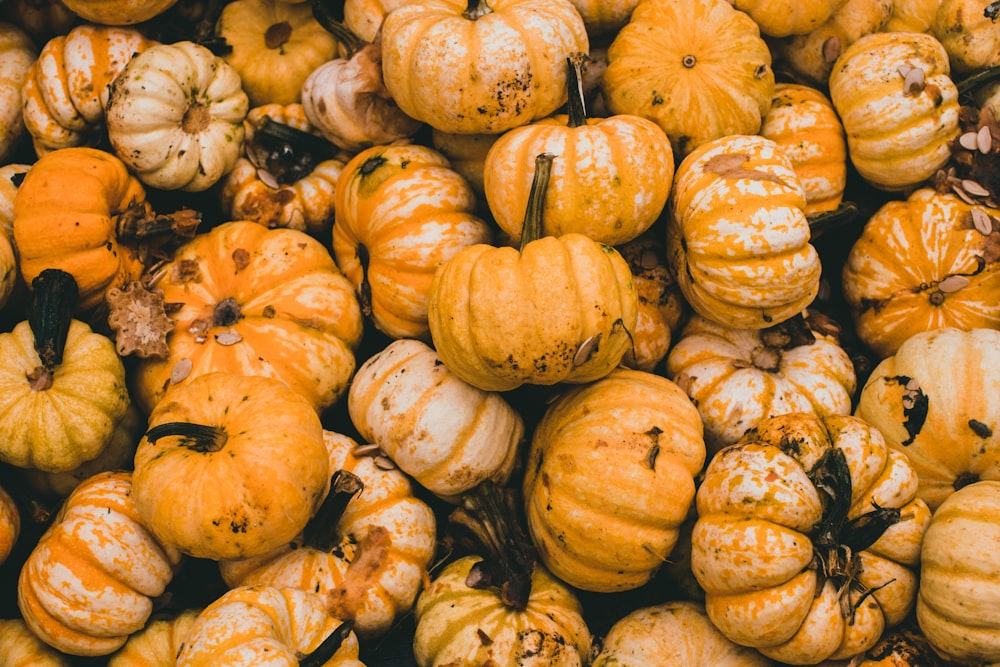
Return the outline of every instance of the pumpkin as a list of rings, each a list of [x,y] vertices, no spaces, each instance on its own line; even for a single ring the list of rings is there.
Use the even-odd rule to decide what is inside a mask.
[[[35,281],[35,297],[29,319],[18,323],[11,332],[0,333],[0,358],[4,359],[0,375],[0,460],[23,468],[35,468],[49,472],[66,472],[98,456],[109,443],[130,404],[125,382],[125,368],[110,339],[94,331],[84,322],[70,318],[75,289],[71,275],[53,268],[42,273]]]
[[[25,163],[8,163],[0,166],[0,229],[11,241],[13,237],[14,204],[19,187],[23,180],[25,175],[32,165]]]
[[[871,648],[887,628],[901,623],[915,605],[920,547],[930,516],[929,506],[916,496],[917,476],[905,455],[889,447],[880,433],[860,419],[846,415],[823,417],[807,413],[790,413],[762,421],[735,444],[719,451],[710,461],[696,496],[697,519],[692,534],[691,570],[705,592],[706,611],[715,626],[733,642],[759,649],[764,655],[784,663],[807,664],[850,658]]]
[[[339,43],[316,19],[309,3],[290,3],[277,0],[234,0],[223,7],[215,26],[215,35],[225,40],[230,49],[223,57],[239,76],[252,107],[273,104],[285,105],[300,102],[302,86],[310,72],[336,56]]]
[[[85,20],[93,23],[111,25],[123,25],[139,23],[153,18],[163,13],[175,4],[178,0],[62,0],[63,4],[71,11]]]
[[[17,586],[19,609],[29,629],[50,646],[70,655],[85,656],[108,655],[122,646],[130,635],[143,628],[153,609],[153,599],[163,594],[182,561],[182,555],[153,536],[137,512],[131,474],[122,470],[98,474],[81,483],[65,501],[52,523],[31,551],[21,569]]]
[[[0,227],[0,311],[5,307],[17,284],[18,272],[17,258],[8,232],[4,229]]]
[[[54,650],[37,637],[27,626],[21,618],[13,619],[0,619],[0,663],[7,667],[69,667],[71,663],[67,656]]]
[[[23,120],[37,154],[41,156],[50,151],[67,147],[99,144],[105,130],[105,107],[108,100],[110,84],[132,57],[155,43],[135,28],[82,24],[74,27],[64,34],[57,35],[45,43],[29,70],[22,89],[24,101]]]
[[[993,402],[990,387],[1000,352],[1000,332],[992,329],[974,329],[967,331],[947,327],[916,334],[901,345],[895,354],[883,360],[873,369],[859,396],[855,414],[882,432],[889,444],[907,455],[919,478],[918,495],[935,509],[958,488],[979,480],[1000,480],[1000,412]]]
[[[176,657],[183,643],[184,638],[200,613],[200,609],[187,609],[171,616],[153,615],[142,630],[130,636],[124,645],[110,657],[107,663],[108,667],[174,667]]]
[[[651,119],[661,127],[672,141],[674,154],[680,159],[702,143],[728,135],[757,133],[770,106],[774,85],[770,50],[761,37],[758,25],[745,13],[737,10],[727,0],[698,0],[691,2],[655,0],[637,5],[628,23],[616,34],[607,52],[608,65],[603,77],[602,90],[608,109],[615,114],[633,114]]]
[[[615,621],[603,639],[600,651],[591,663],[592,667],[617,667],[623,665],[634,667],[659,667],[665,665],[684,665],[688,667],[768,667],[773,664],[758,652],[731,642],[714,627],[700,604],[688,601],[670,601],[636,609]]]
[[[17,541],[20,534],[20,513],[14,500],[4,488],[0,485],[0,566],[7,559]]]
[[[0,22],[0,53],[3,57],[0,67],[0,110],[0,163],[5,164],[13,157],[20,142],[26,133],[22,109],[23,103],[22,88],[32,64],[38,56],[37,50],[30,36],[20,27],[12,23]]]
[[[788,158],[805,191],[806,204],[802,209],[807,215],[833,210],[841,203],[846,184],[847,154],[843,128],[830,100],[818,89],[800,84],[782,83],[776,85],[771,107],[765,117],[759,135],[776,142]]]
[[[586,383],[604,376],[617,366],[629,346],[630,333],[637,321],[637,297],[627,261],[613,248],[577,233],[540,237],[542,204],[552,160],[551,154],[541,154],[536,164],[535,179],[519,249],[476,244],[463,248],[437,270],[430,288],[428,323],[436,351],[449,370],[464,381],[487,391],[508,391],[525,383],[549,385],[561,382]]]
[[[855,369],[851,358],[840,345],[836,332],[803,318],[760,330],[728,328],[696,315],[688,321],[667,358],[666,372],[690,397],[703,421],[708,450],[714,452],[739,440],[746,431],[765,419],[786,413],[809,412],[824,416],[850,414],[856,385]]]
[[[343,23],[346,28],[366,42],[371,42],[375,40],[386,14],[404,4],[406,0],[343,0]]]
[[[114,151],[145,184],[159,189],[198,192],[209,188],[234,167],[244,139],[244,121],[249,109],[249,101],[236,70],[206,47],[189,40],[170,44],[157,44],[134,56],[113,81],[107,103],[106,120],[109,140]]]
[[[201,375],[185,385],[175,386],[150,414],[146,433],[138,445],[134,461],[133,495],[138,513],[159,540],[195,557],[218,560],[260,555],[292,540],[301,531],[320,503],[330,476],[321,424],[311,402],[276,379],[217,372]]]
[[[548,117],[508,131],[493,143],[484,161],[484,194],[494,220],[507,235],[519,242],[528,199],[531,192],[535,157],[541,153],[551,152],[555,157],[542,215],[542,234],[556,236],[576,232],[608,245],[624,244],[650,228],[660,215],[666,203],[674,173],[673,153],[669,139],[655,123],[638,115],[620,114],[605,118],[587,118],[581,84],[585,55],[578,53],[569,58],[569,113]]]
[[[498,134],[467,134],[442,132],[432,128],[431,135],[432,146],[449,160],[451,167],[466,179],[477,196],[477,203],[488,209],[485,203],[484,174],[485,160],[489,150],[502,133]]]
[[[324,430],[334,482],[324,502],[301,536],[269,553],[247,559],[221,561],[221,576],[229,587],[262,584],[277,587],[291,587],[318,593],[326,599],[334,616],[353,623],[354,631],[363,639],[385,635],[395,621],[410,610],[427,574],[436,547],[436,521],[432,508],[415,496],[412,483],[405,474],[378,459],[349,437]]]
[[[372,355],[359,368],[348,391],[347,406],[352,423],[364,439],[377,446],[401,469],[434,494],[455,502],[458,496],[487,479],[499,484],[505,483],[513,471],[525,433],[524,420],[499,393],[484,391],[463,381],[448,369],[431,347],[419,340],[399,338]]]
[[[1000,555],[996,547],[1000,537],[1000,480],[983,480],[954,491],[935,511],[925,535],[921,551],[920,586],[916,609],[918,625],[933,648],[952,661],[994,663],[1000,662],[1000,622],[996,602],[1000,593]]]
[[[761,33],[773,37],[784,37],[808,33],[822,25],[835,12],[844,4],[844,0],[809,0],[802,2],[791,0],[776,1],[754,0],[737,0],[733,3],[735,8],[748,14],[760,27]]]
[[[176,661],[177,667],[209,667],[222,664],[232,667],[250,667],[260,665],[291,667],[304,664],[307,658],[314,664],[326,667],[361,667],[358,642],[350,627],[329,614],[321,598],[317,594],[296,589],[265,586],[247,586],[230,590],[203,609],[186,635]]]
[[[850,159],[860,175],[876,188],[888,191],[904,191],[918,186],[946,164],[951,154],[950,143],[959,133],[957,88],[949,77],[950,69],[947,52],[938,40],[929,34],[905,32],[875,32],[861,37],[846,47],[835,62],[829,78],[830,97],[844,127]]]
[[[702,316],[729,327],[760,329],[780,323],[798,314],[811,303],[818,291],[821,266],[817,250],[811,245],[809,223],[803,210],[806,204],[804,190],[789,158],[775,141],[756,135],[733,135],[705,143],[685,157],[676,171],[667,220],[667,256],[672,271],[689,305]]]
[[[880,641],[867,651],[849,660],[835,661],[825,661],[818,663],[817,667],[948,667],[917,627],[911,616],[904,624],[887,630]]]
[[[437,268],[468,246],[488,243],[493,235],[487,223],[475,214],[476,196],[466,180],[451,167],[446,158],[433,149],[415,144],[373,146],[357,154],[345,166],[337,185],[331,250],[337,264],[355,287],[364,314],[370,317],[378,329],[392,338],[430,338],[427,317],[429,291]]]
[[[571,0],[583,19],[589,36],[593,38],[615,35],[628,21],[632,12],[638,4],[638,0]]]
[[[220,202],[224,214],[230,220],[251,220],[272,228],[283,227],[304,231],[317,238],[326,238],[332,227],[334,216],[334,197],[337,181],[349,158],[319,136],[307,117],[301,104],[293,103],[288,105],[270,104],[250,109],[245,122],[244,155],[238,159],[232,171],[223,179],[220,191]]]
[[[388,14],[381,26],[382,66],[385,86],[402,112],[441,131],[480,134],[499,133],[553,113],[567,101],[565,59],[573,52],[589,52],[589,41],[583,19],[570,0],[553,0],[540,5],[532,0],[421,0],[407,3]]]
[[[884,29],[888,31],[899,32],[914,32],[921,33],[930,31],[938,10],[942,4],[942,0],[893,0],[893,7],[891,16]]]
[[[919,188],[906,199],[888,201],[873,214],[850,249],[841,272],[842,289],[859,338],[881,358],[894,354],[905,340],[916,334],[943,327],[1000,329],[1000,308],[994,295],[1000,287],[1000,257],[994,249],[1000,236],[1000,211],[980,204],[970,205],[954,194],[941,194],[929,188]]]
[[[0,3],[0,13],[6,21],[10,21],[23,28],[33,39],[44,41],[56,35],[64,35],[68,32],[80,21],[79,17],[66,8],[61,0],[14,0]]]
[[[947,52],[951,68],[958,74],[968,74],[980,70],[1000,65],[1000,25],[997,21],[997,9],[989,3],[984,4],[983,0],[942,0],[929,31],[941,42]]]
[[[163,266],[154,281],[165,303],[183,304],[169,315],[174,324],[167,338],[168,356],[140,359],[133,377],[133,390],[136,401],[147,413],[161,400],[168,389],[179,387],[206,373],[216,371],[277,377],[309,400],[318,413],[333,404],[344,393],[355,368],[354,351],[360,343],[363,328],[360,309],[351,286],[321,243],[304,233],[290,229],[269,229],[251,221],[230,221],[195,237],[176,250],[172,261]]]

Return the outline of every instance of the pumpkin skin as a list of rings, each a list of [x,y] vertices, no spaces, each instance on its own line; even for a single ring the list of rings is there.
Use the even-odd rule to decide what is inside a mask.
[[[0,566],[8,558],[20,534],[20,513],[12,497],[4,488],[0,486]]]
[[[153,599],[162,594],[181,564],[183,555],[160,542],[151,534],[137,511],[133,493],[132,475],[122,470],[97,474],[80,484],[66,500],[48,530],[43,534],[23,565],[18,580],[18,606],[28,627],[47,644],[69,655],[88,656],[108,655],[122,646],[130,635],[142,629],[153,609]]]
[[[0,663],[7,667],[70,667],[71,663],[68,657],[56,651],[40,640],[26,625],[23,620],[19,619],[0,619]]]
[[[781,83],[776,85],[771,108],[765,117],[759,135],[776,142],[788,158],[805,191],[806,204],[802,209],[807,215],[835,209],[841,203],[846,184],[847,154],[843,128],[830,100],[818,89],[798,84]]]
[[[271,552],[251,559],[220,561],[220,573],[228,586],[259,585],[294,588],[317,593],[326,599],[334,616],[353,623],[353,630],[363,639],[383,636],[400,616],[410,611],[435,554],[436,540],[436,521],[432,508],[414,496],[414,489],[408,477],[398,469],[382,469],[374,456],[354,456],[360,445],[349,437],[324,430],[324,439],[330,458],[330,470],[350,472],[358,476],[364,485],[360,493],[350,500],[336,525],[334,539],[323,547],[305,542],[301,536]]]
[[[129,637],[125,644],[108,659],[107,667],[174,667],[176,657],[182,646],[184,637],[194,623],[200,613],[199,609],[187,609],[171,617],[152,617],[143,629]]]
[[[114,154],[87,147],[69,147],[46,154],[33,164],[19,187],[14,203],[13,237],[19,258],[19,272],[27,286],[45,269],[58,268],[72,275],[76,281],[79,293],[77,311],[83,313],[103,304],[106,292],[138,278],[144,268],[135,243],[118,239],[117,216],[130,207],[145,202],[145,189]]]
[[[474,555],[459,558],[446,565],[418,597],[414,610],[416,629],[413,642],[414,657],[419,667],[453,664],[471,665],[516,664],[526,667],[575,667],[587,664],[593,637],[582,616],[582,606],[572,590],[552,575],[540,564],[536,564],[531,574],[531,591],[525,610],[518,611],[507,608],[495,591],[468,587],[467,581],[471,568],[482,559]]]
[[[772,37],[784,37],[808,33],[822,25],[832,14],[844,4],[844,0],[808,0],[804,2],[797,2],[793,0],[774,1],[758,0],[737,0],[733,3],[736,9],[746,12],[760,27],[762,33]]]
[[[242,88],[240,76],[232,66],[205,47],[189,40],[170,44],[157,44],[134,56],[113,81],[106,109],[108,136],[114,151],[145,184],[159,189],[198,192],[208,189],[233,168],[240,153],[244,136],[244,121],[249,109],[249,98]]]
[[[710,453],[739,441],[746,431],[765,419],[786,413],[809,412],[822,416],[851,414],[856,378],[853,362],[834,335],[807,326],[815,341],[789,341],[789,335],[779,327],[762,330],[728,328],[696,315],[689,320],[667,358],[666,374],[686,392],[697,407],[705,428],[705,440]]]
[[[996,548],[1000,535],[1000,480],[975,482],[954,492],[935,511],[925,536],[921,551],[920,589],[917,604],[917,622],[934,649],[952,661],[994,663],[1000,661],[1000,619],[997,612],[996,600],[1000,594],[1000,555]]]
[[[31,137],[35,152],[39,155],[61,148],[96,144],[105,130],[105,108],[108,100],[110,84],[135,54],[156,43],[134,28],[84,24],[74,27],[64,34],[57,35],[44,44],[24,83],[22,93],[24,98],[23,121]]]
[[[249,557],[262,554],[292,540],[301,531],[320,503],[330,476],[321,423],[309,401],[276,379],[217,372],[203,375],[186,384],[174,387],[149,416],[149,430],[139,443],[134,462],[133,494],[139,514],[159,540],[195,557],[218,560]],[[171,430],[155,440],[150,438],[153,427],[176,422],[211,427],[217,434],[211,442]]]
[[[635,114],[655,121],[668,134],[678,160],[702,143],[728,135],[756,133],[770,106],[774,85],[770,51],[761,37],[757,24],[746,14],[735,9],[726,0],[698,0],[694,2],[677,2],[673,0],[655,0],[637,5],[629,22],[616,35],[608,50],[608,65],[603,77],[602,92],[609,110],[615,114]]]
[[[690,306],[704,317],[733,328],[763,328],[780,323],[803,311],[817,294],[821,269],[818,253],[810,243],[809,223],[803,210],[806,204],[805,193],[789,159],[776,142],[756,135],[733,135],[705,143],[687,156],[678,167],[672,192],[667,227],[667,255],[672,271]]]
[[[364,439],[380,448],[393,462],[425,488],[444,499],[455,503],[460,495],[487,479],[504,484],[512,474],[525,433],[524,419],[497,393],[484,391],[461,380],[446,367],[432,348],[420,340],[398,339],[372,355],[359,367],[348,392],[348,410],[352,423]]]
[[[919,478],[918,494],[933,510],[964,484],[984,479],[1000,480],[1000,414],[989,389],[1000,354],[1000,332],[990,329],[960,330],[948,327],[916,334],[901,345],[894,355],[883,360],[875,367],[861,391],[855,414],[882,432],[889,445],[906,453]]]
[[[176,667],[210,667],[224,663],[228,667],[249,667],[260,665],[279,667],[296,667],[301,658],[317,649],[323,640],[341,626],[342,622],[329,614],[321,598],[317,594],[290,588],[278,588],[267,586],[248,586],[229,590],[202,610],[185,637],[182,647],[177,656]],[[324,667],[365,667],[358,658],[359,648],[356,636],[350,632],[335,654],[323,663]]]
[[[67,9],[89,22],[114,26],[140,23],[158,16],[173,6],[178,0],[61,0]]]
[[[758,652],[731,642],[714,627],[700,604],[687,601],[671,601],[634,610],[615,622],[602,640],[601,649],[592,663],[592,667],[661,667],[667,665],[684,665],[688,667],[770,667],[773,663]]]
[[[289,3],[276,0],[236,0],[224,6],[215,27],[215,34],[223,39],[233,49],[222,57],[236,70],[252,107],[273,104],[285,105],[300,102],[302,85],[313,70],[336,56],[339,43],[315,18],[309,3]]]
[[[169,353],[165,359],[142,358],[133,377],[133,396],[147,414],[170,388],[179,387],[210,371],[276,377],[308,399],[318,413],[333,404],[345,391],[355,368],[354,350],[359,346],[363,330],[361,313],[351,285],[338,270],[328,251],[316,239],[292,229],[269,229],[251,221],[233,221],[218,226],[190,240],[175,252],[173,260],[164,266],[156,285],[166,303],[180,303],[184,305],[171,315],[175,327],[168,337]],[[174,372],[178,364],[185,367],[190,360],[189,373]]]
[[[332,248],[336,263],[355,287],[366,315],[370,315],[376,327],[391,338],[417,338],[429,340],[430,334],[427,318],[429,292],[436,270],[465,247],[491,242],[492,234],[489,225],[475,214],[476,200],[474,192],[462,176],[452,169],[448,160],[434,149],[414,144],[375,146],[358,153],[345,166],[336,188]]]
[[[645,584],[670,555],[695,494],[694,476],[700,472],[706,457],[701,421],[694,406],[675,384],[658,375],[631,370],[618,369],[594,383],[567,391],[548,407],[535,430],[525,464],[523,491],[528,529],[542,562],[557,578],[579,589],[602,592],[629,590]]]
[[[915,334],[943,327],[1000,329],[1000,307],[995,296],[1000,288],[1000,258],[993,249],[1000,227],[1000,211],[980,204],[969,205],[953,194],[940,194],[929,188],[919,188],[903,201],[888,201],[870,218],[849,252],[841,272],[841,285],[859,338],[881,358],[894,354],[906,340]],[[986,218],[988,230],[977,228],[973,216]]]
[[[0,99],[0,164],[6,164],[13,156],[20,142],[26,134],[22,109],[23,103],[22,88],[31,66],[37,57],[38,52],[30,36],[20,27],[12,23],[0,22]]]
[[[423,0],[407,3],[386,15],[381,30],[384,84],[402,112],[441,131],[480,134],[498,133],[554,113],[567,99],[565,59],[573,52],[589,52],[589,40],[583,20],[570,0],[502,0],[476,5],[465,0]]]
[[[930,520],[930,509],[916,496],[917,478],[905,455],[888,447],[878,431],[853,416],[820,417],[800,412],[766,419],[737,443],[718,452],[709,463],[696,496],[697,518],[692,534],[691,569],[705,592],[706,611],[715,626],[734,643],[758,648],[765,656],[789,664],[809,664],[852,657],[876,644],[885,628],[899,624],[914,607],[921,540]],[[884,524],[874,512],[889,512]],[[878,529],[860,538],[873,525]]]
[[[989,3],[985,4],[980,0],[942,0],[931,27],[931,33],[941,42],[948,54],[951,67],[957,74],[968,74],[977,70],[989,68],[1000,64],[1000,23],[986,15],[984,9]]]
[[[829,77],[830,97],[845,129],[850,159],[860,175],[876,188],[888,191],[902,191],[918,186],[946,164],[951,154],[950,143],[959,133],[958,118],[959,106],[957,89],[949,76],[950,68],[947,52],[938,40],[929,34],[902,32],[876,32],[861,37],[847,47],[836,61]],[[908,78],[899,72],[901,67],[918,69],[923,72],[923,85],[907,85]]]

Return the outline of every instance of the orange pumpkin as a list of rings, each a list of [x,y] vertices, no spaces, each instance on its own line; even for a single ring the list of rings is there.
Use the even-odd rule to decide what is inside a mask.
[[[772,37],[785,37],[789,35],[805,34],[819,27],[843,4],[845,0],[735,0],[734,5],[736,9],[746,12],[760,27],[762,33]]]
[[[122,25],[139,23],[153,18],[161,14],[173,6],[178,0],[62,0],[63,4],[72,12],[90,22],[108,25]]]
[[[0,69],[0,126],[0,164],[6,164],[13,156],[20,142],[27,133],[23,120],[23,101],[22,88],[30,69],[38,54],[32,39],[23,29],[12,23],[0,22],[0,54],[4,60]]]
[[[20,534],[20,512],[12,497],[4,488],[0,486],[0,566],[10,554]]]

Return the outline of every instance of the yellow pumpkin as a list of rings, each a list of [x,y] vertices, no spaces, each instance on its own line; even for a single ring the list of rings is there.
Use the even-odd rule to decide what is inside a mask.
[[[17,258],[8,232],[0,227],[0,311],[4,308],[15,289],[18,277],[18,271]]]
[[[745,13],[737,10],[727,0],[696,0],[688,3],[671,0],[653,0],[637,5],[629,21],[616,35],[608,50],[608,65],[603,78],[602,91],[609,110],[615,114],[632,114],[651,119],[662,128],[671,140],[675,155],[680,159],[702,143],[728,135],[757,133],[770,106],[774,85],[770,50],[761,37],[758,25]]]
[[[13,299],[25,294],[25,287],[20,279],[17,254],[14,247],[13,223],[14,203],[19,186],[31,165],[20,163],[8,163],[0,167],[0,311]]]
[[[843,5],[845,0],[735,0],[734,4],[735,8],[747,13],[760,27],[762,33],[772,37],[783,37],[808,33],[822,25],[833,13]]]
[[[938,10],[943,0],[893,0],[892,14],[885,27],[886,31],[898,31],[922,33],[930,31]]]
[[[817,667],[949,667],[929,643],[911,616],[906,622],[885,632],[881,640],[869,650],[849,660],[835,661],[825,661],[818,663]]]
[[[906,453],[919,478],[918,494],[934,509],[957,489],[978,480],[1000,480],[1000,411],[995,404],[991,387],[994,381],[996,364],[1000,362],[1000,332],[992,329],[961,330],[953,328],[940,328],[913,336],[901,345],[894,355],[882,360],[871,373],[859,396],[855,414],[882,432],[890,446]]]
[[[31,551],[20,572],[17,589],[19,609],[28,627],[47,644],[70,655],[85,656],[108,655],[122,646],[130,635],[142,629],[153,610],[153,599],[163,594],[182,561],[182,554],[153,537],[138,512],[133,493],[132,475],[128,471],[98,473],[78,486],[65,501],[51,525]]]
[[[680,163],[672,190],[667,228],[667,253],[672,272],[691,307],[704,317],[729,327],[760,329],[780,323],[802,312],[812,301],[818,292],[821,267],[818,253],[810,243],[809,223],[804,212],[805,192],[790,160],[776,142],[757,135],[732,135],[704,143]]]
[[[502,133],[498,134],[467,134],[442,132],[432,128],[431,135],[432,146],[449,160],[453,169],[465,178],[473,189],[477,196],[477,203],[487,208],[485,201],[484,172],[485,160],[489,150]]]
[[[942,0],[934,18],[930,32],[941,42],[948,54],[950,65],[956,74],[969,74],[976,71],[1000,65],[1000,25],[995,6],[982,0]]]
[[[26,128],[23,121],[23,101],[22,88],[30,69],[38,54],[36,47],[27,32],[15,24],[6,22],[0,22],[0,53],[2,57],[0,64],[0,129],[0,164],[6,164],[14,155],[21,141],[26,134]]]
[[[0,619],[0,663],[6,667],[71,667],[71,662],[68,656],[57,651],[46,644],[29,629],[22,619]]]
[[[4,488],[0,485],[0,566],[8,558],[17,542],[20,532],[20,512],[14,500]]]
[[[758,649],[765,655],[779,662],[808,665],[827,660],[848,659],[876,645],[886,628],[901,623],[913,608],[916,597],[920,546],[931,515],[927,504],[916,495],[917,477],[905,455],[890,448],[877,430],[856,417],[795,413],[766,419],[735,444],[718,452],[710,461],[696,496],[697,519],[692,534],[691,569],[705,592],[706,611],[715,626],[733,642]]]
[[[142,630],[130,636],[124,645],[109,658],[106,667],[174,667],[176,657],[182,646],[184,638],[200,613],[200,609],[188,609],[171,616],[153,615]]]
[[[123,25],[139,23],[153,18],[163,13],[175,4],[178,0],[60,0],[68,9],[85,20],[93,23],[109,25]]]
[[[381,30],[384,84],[402,112],[441,131],[465,133],[498,133],[554,113],[567,100],[565,59],[573,52],[589,52],[589,40],[583,20],[570,0],[552,0],[541,5],[531,0],[422,0],[406,3],[386,15]]]
[[[635,7],[639,4],[639,0],[571,0],[581,15],[589,35],[593,38],[597,38],[615,34],[622,27],[627,23]]]
[[[374,42],[385,17],[389,12],[406,3],[406,0],[343,0],[343,22],[346,28],[363,40],[370,43]]]
[[[850,159],[860,175],[877,188],[889,191],[907,190],[918,186],[946,164],[951,155],[951,142],[959,135],[959,108],[957,88],[949,76],[950,68],[947,52],[938,40],[929,34],[905,32],[876,32],[861,37],[845,48],[834,64],[829,79],[830,96],[845,130]]]

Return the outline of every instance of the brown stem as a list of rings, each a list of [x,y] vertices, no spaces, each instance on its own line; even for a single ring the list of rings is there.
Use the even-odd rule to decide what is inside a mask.
[[[349,57],[368,44],[342,23],[342,2],[333,4],[340,7],[341,11],[339,15],[323,0],[309,0],[313,15],[317,22],[345,47]]]
[[[333,144],[322,137],[274,120],[266,115],[255,125],[252,142],[264,150],[263,166],[282,184],[290,184],[300,180],[312,172],[317,164],[336,156],[337,150]]]
[[[359,303],[362,313],[366,317],[372,317],[372,296],[371,287],[368,276],[370,257],[367,247],[359,243],[356,254],[360,265],[362,273],[361,280],[358,286],[358,293]]]
[[[961,98],[972,93],[976,90],[1000,78],[1000,66],[993,66],[985,69],[956,82],[956,87]]]
[[[587,118],[583,85],[583,69],[589,57],[581,52],[573,52],[566,58],[569,70],[568,79],[568,121],[567,126],[571,128],[579,127],[587,124]]]
[[[201,219],[201,213],[191,209],[182,209],[173,213],[160,215],[154,212],[148,202],[143,201],[132,204],[118,215],[116,223],[116,234],[121,238],[140,240],[157,237],[172,236],[190,238],[194,236]]]
[[[462,16],[467,19],[472,20],[476,20],[490,13],[493,11],[485,0],[468,0],[467,7]]]
[[[556,158],[554,154],[546,152],[536,156],[535,163],[535,170],[527,203],[526,212],[521,234],[520,248],[521,252],[527,244],[543,236],[543,217],[545,196],[551,176],[552,161]]]
[[[815,239],[825,232],[847,226],[858,217],[859,209],[855,203],[847,201],[839,204],[837,208],[807,216],[811,237]]]
[[[333,656],[338,652],[353,629],[353,623],[350,621],[344,621],[310,654],[302,658],[299,662],[299,667],[320,667],[329,663]]]
[[[67,337],[73,314],[78,298],[78,286],[72,275],[59,269],[50,268],[44,270],[32,280],[33,299],[28,317],[28,323],[34,337],[34,347],[46,372],[50,372],[62,362]]]
[[[226,444],[228,437],[226,431],[216,426],[188,423],[189,422],[168,422],[150,428],[143,437],[154,444],[161,438],[175,436],[184,438],[183,446],[201,453],[215,452],[221,450]]]
[[[233,325],[243,317],[239,304],[233,297],[227,297],[216,304],[213,310],[213,315],[212,324],[216,327],[228,327]]]
[[[344,512],[353,498],[363,490],[364,486],[363,481],[355,474],[342,469],[337,471],[332,475],[330,490],[317,512],[307,525],[303,534],[303,544],[324,552],[330,551],[339,540],[337,526]]]

